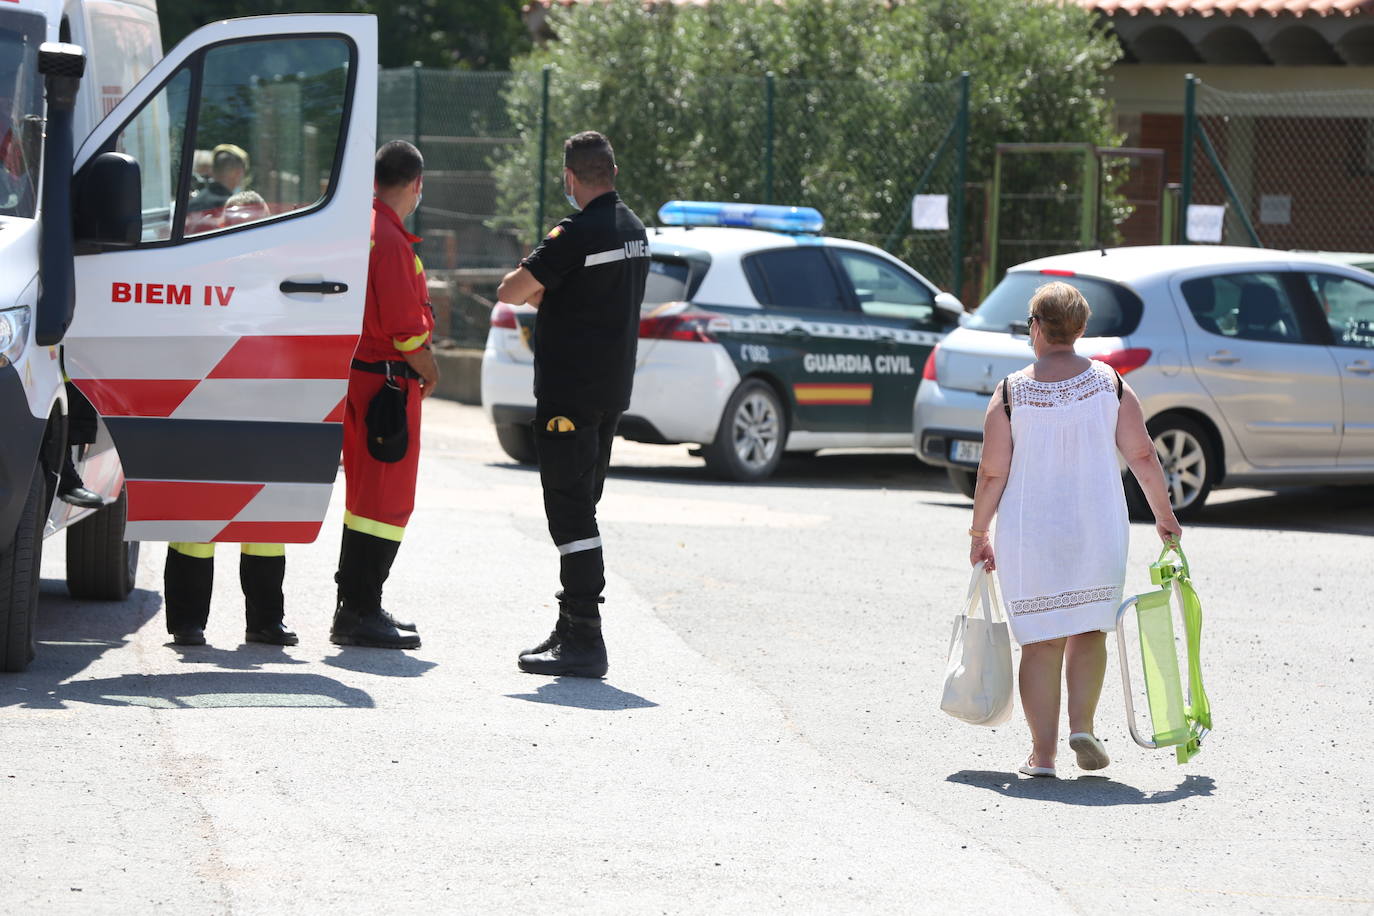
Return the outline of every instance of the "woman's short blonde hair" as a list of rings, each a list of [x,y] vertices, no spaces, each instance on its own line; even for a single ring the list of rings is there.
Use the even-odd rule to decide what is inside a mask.
[[[1037,289],[1029,303],[1030,313],[1041,326],[1041,332],[1050,344],[1071,344],[1084,332],[1091,310],[1086,300],[1079,290],[1066,283],[1058,281],[1042,285]]]

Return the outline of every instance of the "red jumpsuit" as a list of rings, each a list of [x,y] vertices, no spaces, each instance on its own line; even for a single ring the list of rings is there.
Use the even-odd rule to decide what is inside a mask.
[[[346,481],[345,528],[399,543],[413,510],[420,443],[421,392],[418,379],[398,378],[407,391],[408,450],[400,462],[386,463],[375,460],[367,450],[365,419],[369,404],[385,380],[384,375],[353,368],[350,373],[344,416],[343,458]],[[421,238],[407,232],[397,214],[386,204],[374,199],[369,273],[362,333],[354,360],[371,363],[390,361],[404,365],[404,355],[429,343],[434,324],[422,263],[411,246]]]

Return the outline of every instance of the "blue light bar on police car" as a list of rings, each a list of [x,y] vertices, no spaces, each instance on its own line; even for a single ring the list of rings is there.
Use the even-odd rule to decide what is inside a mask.
[[[659,221],[666,226],[699,226],[749,228],[791,233],[820,233],[824,226],[824,218],[816,209],[808,207],[673,200],[663,204],[658,213]]]

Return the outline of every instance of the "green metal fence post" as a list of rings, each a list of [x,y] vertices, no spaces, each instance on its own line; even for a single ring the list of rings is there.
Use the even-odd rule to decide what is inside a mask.
[[[539,125],[538,188],[536,224],[533,239],[536,243],[544,233],[547,175],[547,139],[551,65],[545,65],[542,70],[541,109]]]
[[[1194,138],[1196,111],[1196,100],[1195,95],[1197,78],[1191,72],[1185,76],[1185,118],[1183,128],[1183,152],[1180,211],[1183,230],[1180,234],[1180,244],[1190,244],[1187,231],[1188,213],[1191,202],[1194,160]]]
[[[413,143],[417,149],[421,149],[422,127],[422,91],[421,84],[422,62],[414,61],[412,65],[413,97]],[[421,235],[422,219],[420,209],[417,207],[414,213],[412,222],[413,230],[416,235]]]
[[[774,180],[775,176],[774,153],[774,126],[775,75],[769,71],[765,77],[766,116],[765,131],[765,173],[764,204],[771,204],[774,200]]]
[[[952,244],[952,293],[962,300],[964,223],[966,167],[968,148],[970,92],[970,73],[965,71],[960,74],[960,102],[958,114],[959,134],[956,150],[956,173],[954,193],[954,222]]]

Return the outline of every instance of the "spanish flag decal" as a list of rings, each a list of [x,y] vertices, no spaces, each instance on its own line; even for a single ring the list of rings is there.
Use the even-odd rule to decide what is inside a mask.
[[[861,383],[806,383],[793,385],[797,404],[814,405],[844,405],[861,406],[870,405],[872,401],[872,385]]]
[[[556,225],[546,236],[547,239],[553,239],[562,234],[563,230],[562,225]]]

